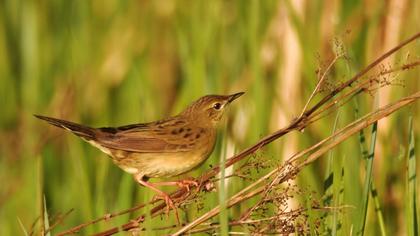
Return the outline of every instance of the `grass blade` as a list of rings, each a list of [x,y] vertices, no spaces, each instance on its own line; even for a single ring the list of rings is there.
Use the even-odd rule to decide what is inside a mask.
[[[371,139],[369,154],[366,159],[367,163],[366,168],[366,173],[365,177],[364,188],[362,197],[362,201],[361,210],[359,216],[359,226],[357,230],[357,235],[363,235],[366,223],[367,217],[367,211],[369,198],[369,194],[371,186],[372,178],[373,160],[375,152],[376,141],[377,133],[377,122],[376,122],[372,124]]]
[[[20,218],[18,216],[17,218],[18,222],[22,230],[24,235],[26,236],[30,236],[29,235],[22,222]]]
[[[227,193],[225,184],[227,184],[227,180],[225,178],[226,174],[225,173],[226,171],[224,163],[225,163],[227,152],[226,154],[228,140],[225,138],[222,143],[222,147],[221,152],[222,152],[221,157],[220,163],[221,163],[220,179],[219,198],[219,202],[221,210],[219,217],[220,223],[220,235],[224,236],[228,235],[228,214],[226,206]]]
[[[382,236],[386,235],[385,225],[384,216],[383,218],[382,208],[379,200],[378,193],[376,189],[374,181],[372,179],[370,186],[370,192],[372,197],[379,226],[381,233]],[[374,146],[373,148],[372,145],[374,145],[373,140],[373,132],[372,135],[371,144],[371,149],[369,153],[368,152],[366,146],[367,146],[366,142],[366,138],[364,133],[362,129],[359,133],[359,140],[360,150],[362,154],[362,157],[367,160],[372,154],[372,161],[373,159],[372,150],[374,150]],[[359,113],[359,109],[356,101],[355,107],[356,105],[355,113],[357,118]],[[366,212],[367,210],[367,205],[366,207]],[[365,217],[366,215],[368,213],[365,213]],[[362,196],[366,197],[365,195]]]
[[[407,229],[408,235],[412,236],[413,235],[418,236],[418,226],[417,207],[416,198],[417,200],[416,191],[416,167],[415,146],[414,135],[413,120],[411,115],[409,121],[409,139],[408,162],[408,197],[407,220]]]
[[[44,232],[46,232],[46,230],[50,228],[48,212],[47,213],[46,203],[46,199],[44,194],[43,201],[44,202],[43,205],[44,209],[43,210],[44,213],[43,214],[44,219],[43,220],[43,234],[44,236]],[[47,236],[51,236],[51,232],[50,231],[45,234]]]
[[[374,182],[372,180],[371,185],[371,194],[373,201],[377,218],[379,225],[380,231],[382,236],[386,236],[385,222],[384,219],[381,205],[379,200],[378,193],[375,186]]]
[[[335,179],[340,175],[339,170],[337,173],[334,163],[334,155],[333,150],[330,150],[329,153],[326,174],[324,181],[324,193],[323,202],[324,206],[329,206],[333,205],[336,206],[340,203],[337,202],[339,195],[339,188],[337,188]],[[330,212],[326,211],[323,215],[322,218],[326,219],[326,231],[329,234],[335,234],[337,230],[337,216],[334,212],[332,219],[328,221],[328,217]],[[338,112],[336,116],[332,132],[333,134],[336,130],[340,113]]]
[[[373,179],[371,182],[371,196],[372,196],[376,214],[382,236],[386,235],[385,223],[383,215],[382,209],[376,188]],[[359,133],[359,143],[361,152],[364,159],[368,159],[369,155],[367,151],[366,144],[366,140],[363,129]],[[358,116],[358,105],[356,101],[356,107],[355,111],[356,115],[356,119]]]

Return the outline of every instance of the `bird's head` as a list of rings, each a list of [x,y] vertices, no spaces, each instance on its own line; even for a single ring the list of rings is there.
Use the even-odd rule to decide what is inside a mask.
[[[244,92],[241,92],[230,95],[208,95],[200,98],[194,102],[180,114],[186,115],[200,123],[204,125],[215,126],[221,119],[226,109],[230,103],[239,97],[244,94]]]

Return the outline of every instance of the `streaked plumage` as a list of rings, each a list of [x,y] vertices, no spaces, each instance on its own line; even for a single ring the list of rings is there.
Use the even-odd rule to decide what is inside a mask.
[[[186,172],[194,168],[206,160],[213,150],[216,139],[216,125],[222,116],[225,106],[244,93],[237,93],[237,94],[225,96],[217,95],[210,95],[202,97],[193,103],[178,115],[166,119],[148,123],[135,124],[118,127],[91,128],[83,125],[59,119],[37,115],[34,115],[38,118],[46,121],[55,126],[66,129],[80,137],[110,156],[116,165],[117,165],[128,173],[147,178],[160,177],[169,177],[178,175]]]
[[[91,128],[83,125],[64,120],[38,115],[34,115],[38,118],[46,121],[53,125],[70,131],[110,156],[114,163],[128,173],[132,174],[137,182],[157,192],[165,201],[168,208],[174,208],[179,223],[177,212],[173,202],[167,194],[156,188],[157,183],[147,183],[148,178],[161,177],[169,177],[179,175],[189,171],[203,163],[209,156],[213,150],[216,139],[216,126],[222,116],[227,105],[243,94],[243,92],[225,96],[217,95],[210,95],[202,97],[193,103],[178,115],[163,120],[147,123],[129,125],[118,127]],[[185,180],[177,182],[161,182],[160,185],[172,185],[185,186],[188,190],[190,184],[197,185],[196,181]]]

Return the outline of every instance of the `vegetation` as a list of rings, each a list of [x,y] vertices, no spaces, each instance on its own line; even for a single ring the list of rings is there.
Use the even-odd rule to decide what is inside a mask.
[[[19,235],[58,234],[69,230],[87,234],[111,235],[122,229],[159,235],[185,232],[194,233],[295,233],[315,235],[419,235],[416,174],[419,140],[419,77],[420,54],[418,16],[420,5],[418,1],[292,1],[288,0],[172,1],[21,1],[5,0],[0,2],[0,100],[2,107],[0,118],[0,235]],[[207,162],[189,175],[204,180],[199,191],[193,190],[191,194],[169,187],[161,188],[168,192],[174,192],[184,226],[178,226],[172,211],[167,218],[160,201],[149,204],[155,193],[136,184],[130,176],[114,165],[106,155],[74,136],[38,121],[31,114],[41,114],[70,120],[93,126],[116,126],[155,120],[177,113],[192,101],[205,94],[228,94],[241,91],[247,92],[228,110],[225,124],[221,127],[216,148]],[[395,46],[395,53],[387,54]]]

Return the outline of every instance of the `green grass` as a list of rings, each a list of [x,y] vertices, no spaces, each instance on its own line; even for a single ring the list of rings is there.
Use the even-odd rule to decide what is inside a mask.
[[[109,0],[102,2],[76,1],[21,1],[5,0],[0,2],[0,124],[0,235],[30,234],[32,224],[38,219],[36,228],[53,223],[50,218],[74,209],[53,231],[51,235],[109,213],[119,211],[150,200],[154,193],[137,185],[130,176],[116,167],[107,156],[74,136],[37,121],[31,114],[42,114],[71,120],[93,126],[113,126],[155,120],[177,113],[192,101],[205,94],[224,94],[242,91],[247,93],[233,104],[227,115],[227,128],[219,131],[221,137],[212,155],[204,165],[188,175],[196,176],[222,160],[226,139],[232,140],[237,152],[255,143],[263,136],[276,130],[298,115],[317,82],[315,71],[320,65],[317,55],[326,63],[335,56],[334,36],[344,45],[349,59],[339,61],[330,71],[328,81],[337,84],[353,75],[383,52],[418,31],[420,4],[415,0],[403,4],[399,27],[390,27],[385,18],[399,10],[381,1],[373,1],[367,5],[362,1],[339,1],[330,4],[323,1],[311,1],[301,7],[294,1],[201,1],[125,1]],[[414,147],[419,145],[419,107],[417,103],[387,118],[387,124],[378,123],[378,135],[366,134],[371,146],[376,142],[375,159],[365,160],[359,137],[352,137],[315,163],[307,167],[298,176],[297,183],[300,188],[315,191],[311,198],[316,200],[325,194],[332,194],[331,207],[349,206],[326,213],[311,210],[311,222],[326,221],[321,223],[338,235],[362,232],[366,235],[418,235],[416,165]],[[330,135],[336,117],[330,115],[291,138],[287,136],[271,144],[257,155],[280,162],[296,151],[301,150]],[[211,192],[201,201],[204,207],[200,212],[194,203],[182,217],[191,221],[250,183],[246,179],[232,178],[227,182],[229,191]],[[398,78],[405,86],[389,86],[389,102],[419,90],[419,68],[399,73]],[[221,232],[250,230],[239,227],[227,228],[227,220],[236,219],[257,200],[253,199],[225,211],[213,220],[223,224]],[[147,211],[143,210],[87,227],[81,234],[89,234],[120,225]],[[418,40],[399,53],[386,66],[397,66],[417,60],[420,46]],[[154,218],[144,223],[147,229],[176,224],[173,215]],[[373,96],[363,92],[357,99],[360,116],[372,110]],[[353,105],[340,107],[338,129],[354,119]],[[299,67],[294,77],[283,77],[288,61]],[[334,173],[332,186],[325,193],[322,187],[328,173]],[[297,49],[290,52],[293,45],[285,45],[285,37],[295,33]],[[307,206],[309,195],[297,198],[297,203]],[[312,223],[311,232],[324,231]],[[262,175],[264,171],[251,173],[253,179]],[[172,230],[162,230],[155,234],[169,234]],[[404,128],[412,115],[409,131]],[[403,149],[409,154],[400,155]],[[373,145],[368,152],[373,155]],[[371,197],[374,188],[377,195]]]
[[[408,192],[407,194],[408,198],[406,215],[407,219],[407,229],[408,235],[419,235],[418,214],[417,201],[418,201],[417,197],[416,174],[416,159],[415,146],[414,133],[413,118],[411,115],[409,118],[409,131],[408,129],[409,136],[408,141],[409,139],[409,148],[407,153],[408,161],[407,159],[408,165],[408,171],[407,175],[408,187]]]
[[[363,191],[361,209],[360,208],[359,218],[360,220],[357,225],[358,225],[357,230],[357,234],[364,235],[366,223],[368,203],[369,201],[369,195],[373,188],[372,186],[373,164],[373,159],[375,154],[375,150],[377,133],[377,122],[376,122],[372,125],[371,138],[370,148],[368,154],[366,158],[366,173],[365,175]]]
[[[334,151],[332,149],[328,155],[328,161],[326,167],[326,175],[323,183],[324,187],[323,205],[327,206],[331,206],[335,208],[339,208],[342,203],[342,195],[344,187],[343,182],[343,174],[342,159],[334,155]],[[324,231],[329,234],[336,235],[339,230],[340,230],[342,223],[340,219],[338,210],[334,210],[330,211],[325,211],[322,216],[325,227]],[[335,118],[333,129],[331,133],[332,134],[337,130],[340,116],[340,112],[338,111]]]
[[[229,191],[227,191],[226,187],[227,181],[220,181],[219,189],[218,190],[219,192],[218,201],[220,205],[221,210],[219,215],[220,229],[220,235],[224,236],[228,235],[229,225],[228,226],[229,220],[228,210],[226,206],[226,202]],[[224,138],[223,141],[220,156],[220,162],[221,168],[220,175],[220,179],[225,180],[226,174],[225,162],[227,157],[227,142],[228,142],[227,138]],[[223,130],[226,131],[226,129]]]

